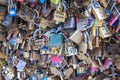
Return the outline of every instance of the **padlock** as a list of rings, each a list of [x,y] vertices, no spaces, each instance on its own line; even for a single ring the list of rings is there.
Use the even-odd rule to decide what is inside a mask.
[[[107,6],[107,1],[105,0],[100,0],[101,3],[104,7],[105,9]]]
[[[35,27],[34,23],[30,22],[29,24],[28,22],[28,29],[30,30],[34,30],[35,28]]]
[[[24,20],[28,22],[33,22],[35,18],[37,13],[35,12],[37,11],[35,11],[29,7],[25,5],[21,5],[20,9],[18,10],[17,15],[18,16]],[[31,15],[32,15],[32,16],[31,17]]]
[[[104,39],[105,38],[107,38],[111,36],[111,34],[110,30],[106,27],[101,27],[100,29],[99,27],[99,31],[100,37]]]
[[[41,27],[45,29],[47,28],[48,24],[48,20],[47,20],[43,18],[42,18],[40,22]]]
[[[120,13],[116,6],[113,6],[113,10],[115,8],[116,13],[111,16],[111,18],[108,22],[109,25],[114,27],[115,23],[117,24],[119,21],[119,19]],[[115,27],[116,27],[116,26],[115,25]]]
[[[42,10],[41,12],[44,17],[48,17],[50,13],[52,10],[50,7],[50,1],[45,0],[45,4],[44,2]]]
[[[99,66],[94,62],[90,65],[90,70],[92,75],[95,75],[95,71],[96,73],[99,69]]]
[[[39,60],[40,55],[39,55],[37,51],[32,51],[30,54],[30,58],[31,62],[33,60]]]
[[[17,78],[20,79],[25,79],[27,76],[25,71],[19,72],[18,70],[17,74]]]
[[[80,52],[82,53],[86,53],[87,51],[87,36],[85,32],[84,33],[84,41],[82,41],[82,43],[80,45]]]
[[[34,40],[33,45],[33,50],[40,50],[44,44],[44,40],[42,39],[36,39],[38,40]]]
[[[6,0],[1,0],[0,3],[0,5],[7,5],[8,3],[8,1]]]
[[[0,6],[0,24],[4,18],[4,17],[6,13],[7,8],[4,6]]]
[[[30,55],[29,51],[24,51],[23,53],[23,57],[27,59],[31,56]]]
[[[69,29],[73,28],[74,30],[75,26],[75,17],[71,16],[73,17],[66,18],[65,22],[64,23],[64,27],[65,29]]]
[[[70,41],[66,41],[65,44],[65,46],[66,56],[70,56],[78,54],[77,53],[77,49],[75,48],[73,43],[71,42],[73,41],[68,40]]]
[[[88,45],[88,49],[91,50],[93,49],[92,42],[90,38],[89,34],[86,30],[87,41]]]
[[[94,24],[93,26],[97,27],[101,27],[103,24],[103,20],[99,20],[95,19]]]
[[[95,43],[95,47],[99,47],[99,40],[100,34],[99,36],[100,33],[98,27],[96,29],[96,34]]]
[[[82,66],[77,67],[77,75],[82,75],[80,74],[86,73],[86,71],[85,67],[81,65]]]
[[[63,11],[62,8],[61,1],[59,1],[59,4],[57,9],[55,10],[54,15],[54,20],[61,22],[65,22],[66,16],[65,8]]]
[[[8,15],[7,14],[2,23],[3,26],[10,26],[12,23],[12,19],[14,18]]]
[[[63,56],[61,56],[63,49],[62,51],[63,47],[61,47],[59,51],[58,55],[54,55],[49,58],[49,60],[50,64],[51,64],[56,67],[61,67],[64,59],[63,60]]]
[[[29,40],[26,40],[24,48],[25,51],[29,51],[32,50],[32,46],[31,39],[27,39]]]
[[[46,54],[50,54],[50,51],[48,46],[44,46],[40,49],[40,53],[41,55]]]
[[[16,16],[17,13],[16,8],[16,4],[13,3],[13,0],[9,0],[8,3],[8,10],[9,16]]]
[[[96,18],[100,20],[106,19],[107,17],[106,13],[104,12],[104,8],[101,6],[99,2],[96,1],[92,3],[93,13]]]
[[[3,66],[3,69],[2,74],[6,80],[10,80],[14,78],[15,76],[14,72],[14,68],[10,66]]]
[[[119,4],[120,2],[120,0],[116,0],[118,1]]]
[[[46,0],[39,0],[40,3],[44,4]]]
[[[73,69],[69,67],[68,69],[64,71],[64,73],[65,77],[69,79],[72,73],[73,73]]]
[[[55,33],[50,35],[48,45],[49,43],[50,48],[55,48],[55,47],[59,48],[59,47],[63,46],[63,35],[59,33]]]
[[[78,45],[80,44],[80,43],[83,39],[83,33],[81,31],[77,30],[70,36],[70,39]]]
[[[92,40],[95,39],[96,35],[96,26],[93,26],[90,30],[90,37]]]
[[[21,2],[22,3],[26,1],[24,0],[16,0],[17,2]]]
[[[26,62],[22,60],[18,60],[17,65],[16,64],[17,71],[24,71],[24,69],[27,63]]]
[[[56,5],[58,5],[59,4],[59,0],[50,0],[50,2]]]
[[[106,58],[108,59],[105,59],[104,66],[105,69],[108,69],[110,66],[111,65],[113,64],[112,60],[110,58]]]
[[[33,34],[33,50],[40,50],[42,46],[46,45],[45,44],[45,40],[46,39],[42,38],[43,34],[42,31],[44,31],[40,28],[39,28],[35,30]]]

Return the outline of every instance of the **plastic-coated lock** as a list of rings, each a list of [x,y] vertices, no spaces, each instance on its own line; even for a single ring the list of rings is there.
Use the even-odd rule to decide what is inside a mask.
[[[24,0],[15,0],[22,3],[26,1]]]
[[[9,14],[9,16],[16,16],[16,9],[12,8],[14,9],[10,9]]]
[[[39,0],[40,3],[44,4],[46,0]]]
[[[63,35],[61,34],[52,34],[49,39],[49,44],[50,48],[60,47],[63,46]]]
[[[118,20],[118,16],[113,15],[109,21],[110,22],[108,22],[110,26],[114,26],[112,25]]]

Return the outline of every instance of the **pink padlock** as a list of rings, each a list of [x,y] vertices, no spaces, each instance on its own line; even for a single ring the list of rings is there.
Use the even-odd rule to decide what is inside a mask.
[[[120,0],[118,0],[118,3],[120,3]]]
[[[120,29],[120,21],[118,25],[115,29],[115,32],[118,32]]]
[[[92,75],[96,74],[94,73],[97,72],[99,70],[98,66],[94,63],[93,62],[90,66],[90,70]]]
[[[17,0],[15,1],[23,3],[25,0]]]
[[[116,39],[120,41],[120,36],[116,36]]]
[[[108,58],[108,59],[105,60],[104,64],[104,68],[107,69],[111,66],[109,65],[112,65],[112,60]]]
[[[113,15],[109,21],[108,23],[111,27],[118,19],[118,16]]]

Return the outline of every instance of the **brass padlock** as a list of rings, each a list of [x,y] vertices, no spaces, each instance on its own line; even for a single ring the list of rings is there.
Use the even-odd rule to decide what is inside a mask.
[[[29,24],[28,22],[28,29],[30,30],[34,30],[35,28],[34,23],[30,22]]]
[[[93,49],[92,42],[90,38],[89,34],[86,30],[87,41],[88,45],[88,49],[91,50]]]
[[[83,33],[81,31],[77,30],[70,36],[70,39],[78,45],[80,44],[80,43],[83,39]]]
[[[104,8],[101,6],[99,2],[94,2],[92,3],[93,13],[94,15],[97,19],[102,20],[107,18],[107,16],[105,12],[104,13]]]
[[[59,5],[57,10],[56,8],[56,11],[54,13],[54,20],[61,22],[65,22],[66,14],[65,9],[64,11],[60,8],[62,8],[61,1],[59,1]]]
[[[67,41],[66,40],[65,45],[66,56],[70,56],[78,54],[77,53],[77,49],[73,46],[75,45],[71,42],[73,41]]]
[[[38,53],[38,51],[32,51],[32,53],[30,55],[30,60],[39,60],[40,56]]]
[[[14,78],[15,76],[14,71],[15,71],[13,67],[11,66],[3,66],[3,69],[2,74],[6,80],[10,80]]]
[[[86,53],[87,51],[87,36],[85,32],[84,33],[84,41],[81,42],[80,47],[80,52],[82,53]]]
[[[25,51],[28,51],[32,50],[32,46],[31,41],[29,38],[28,40],[26,40],[24,48]]]
[[[23,57],[27,59],[31,56],[30,55],[29,51],[24,51],[23,53]]]
[[[104,39],[105,38],[107,38],[111,36],[112,35],[110,31],[107,27],[103,27],[99,28],[100,37]]]

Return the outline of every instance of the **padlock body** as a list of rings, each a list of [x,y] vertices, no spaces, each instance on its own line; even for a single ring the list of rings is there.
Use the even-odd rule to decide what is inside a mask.
[[[63,35],[61,34],[52,34],[49,39],[48,45],[49,43],[50,48],[53,48],[58,47],[58,48],[62,46],[63,46]]]
[[[82,40],[83,40],[83,36],[82,32],[81,32],[78,30],[76,30],[72,35],[70,38],[72,41],[79,45]]]

